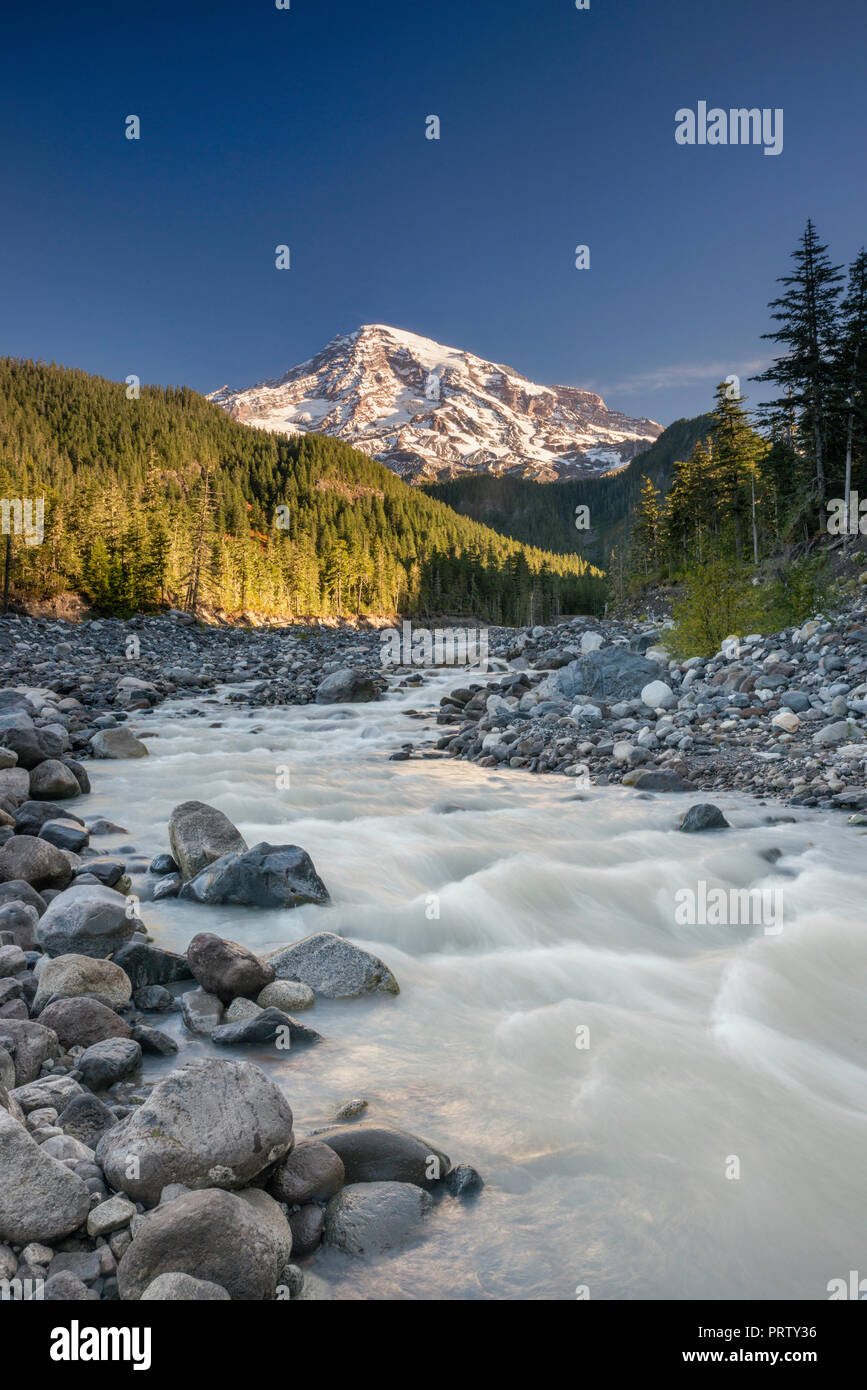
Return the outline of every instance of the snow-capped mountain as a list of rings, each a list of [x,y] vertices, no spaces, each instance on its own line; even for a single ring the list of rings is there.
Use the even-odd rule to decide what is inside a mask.
[[[274,379],[243,389],[222,388],[208,396],[237,420],[267,430],[289,433],[313,431],[336,436],[381,462],[410,483],[442,480],[473,472],[518,476],[543,481],[598,475],[621,467],[658,437],[663,427],[649,419],[634,419],[609,410],[599,395],[573,387],[536,385],[512,369],[406,331],[376,323],[336,337],[315,356]]]

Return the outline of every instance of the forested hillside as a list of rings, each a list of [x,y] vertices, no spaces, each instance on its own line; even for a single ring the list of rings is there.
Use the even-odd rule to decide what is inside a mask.
[[[73,589],[103,612],[127,613],[168,603],[194,608],[205,603],[236,613],[245,609],[287,617],[319,615],[476,613],[496,623],[540,621],[558,612],[598,611],[604,601],[604,580],[578,557],[520,545],[406,485],[381,465],[333,438],[309,434],[289,438],[245,427],[190,389],[146,387],[132,400],[123,385],[60,366],[0,358],[0,498],[45,500],[44,541],[30,546],[22,534],[9,536],[10,595],[43,598]]]
[[[639,500],[643,478],[650,477],[658,489],[664,493],[677,459],[688,457],[697,441],[706,434],[712,421],[708,415],[678,421],[669,426],[650,447],[618,471],[596,479],[543,484],[512,478],[499,478],[481,474],[431,486],[424,490],[458,512],[527,544],[580,554],[593,563],[606,567],[612,547],[621,542],[628,517]],[[585,505],[589,510],[589,530],[576,527],[577,509]]]

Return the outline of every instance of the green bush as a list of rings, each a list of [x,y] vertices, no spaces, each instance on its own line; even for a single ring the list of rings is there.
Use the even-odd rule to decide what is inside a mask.
[[[734,634],[744,636],[747,632],[768,630],[769,612],[766,593],[752,584],[748,573],[728,559],[715,558],[688,571],[684,577],[684,596],[673,607],[674,627],[666,639],[667,644],[677,657],[684,659],[696,656],[708,657],[719,650],[724,637]]]

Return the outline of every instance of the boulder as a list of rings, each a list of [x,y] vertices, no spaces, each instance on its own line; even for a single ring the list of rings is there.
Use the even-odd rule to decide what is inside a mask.
[[[136,1200],[155,1202],[166,1185],[180,1181],[190,1188],[218,1187],[235,1188],[249,1184],[261,1171],[281,1159],[292,1146],[292,1111],[281,1091],[258,1066],[243,1061],[210,1059],[187,1063],[156,1084],[147,1100],[101,1140],[96,1153],[110,1184]],[[138,1158],[138,1176],[128,1177],[129,1157]]]
[[[216,1028],[221,1025],[225,1008],[217,996],[199,989],[187,991],[181,995],[179,1000],[182,1019],[187,1028],[194,1034],[210,1037]]]
[[[93,1091],[104,1091],[142,1066],[142,1048],[133,1038],[111,1037],[87,1047],[78,1059],[78,1071],[84,1085]]]
[[[69,954],[45,960],[39,973],[37,990],[32,1007],[38,1015],[52,997],[67,998],[86,995],[98,996],[115,1009],[122,1009],[129,1003],[132,993],[130,980],[122,968],[112,961],[79,954]]]
[[[230,1295],[223,1286],[210,1281],[196,1278],[184,1273],[174,1271],[161,1274],[151,1282],[140,1296],[140,1301],[231,1301]]]
[[[290,1214],[289,1221],[293,1243],[293,1250],[296,1258],[312,1253],[321,1245],[324,1226],[324,1212],[321,1206],[310,1202]]]
[[[90,739],[90,750],[96,759],[127,759],[148,756],[148,749],[127,727],[121,726],[100,730]]]
[[[19,1121],[0,1108],[0,1239],[22,1245],[35,1241],[52,1241],[66,1236],[79,1228],[86,1219],[90,1204],[90,1195],[84,1182],[66,1165],[44,1153]]]
[[[0,1019],[0,1046],[11,1052],[15,1065],[16,1090],[38,1079],[44,1061],[58,1059],[60,1050],[57,1036],[50,1028],[30,1020],[8,1017]],[[5,1039],[9,1038],[13,1041],[11,1049]]]
[[[71,1097],[61,1110],[56,1123],[66,1134],[81,1141],[94,1149],[103,1135],[118,1123],[117,1115],[96,1096],[80,1090],[78,1094]]]
[[[372,702],[381,698],[381,689],[374,672],[349,668],[345,668],[332,673],[321,682],[316,691],[315,702],[318,704]]]
[[[208,904],[229,903],[269,908],[276,907],[292,908],[308,903],[323,905],[330,902],[330,897],[308,854],[297,845],[276,846],[263,842],[241,853],[228,853],[213,862],[182,887],[180,896]]]
[[[162,1274],[185,1274],[225,1289],[234,1301],[264,1301],[273,1299],[282,1266],[282,1250],[269,1225],[250,1204],[233,1193],[213,1188],[190,1192],[156,1208],[141,1225],[118,1265],[118,1286],[122,1301],[138,1300],[155,1280]]]
[[[353,1256],[377,1254],[400,1248],[419,1234],[425,1217],[433,1206],[433,1200],[428,1192],[408,1182],[370,1182],[346,1187],[329,1202],[325,1215],[323,1242]]]
[[[294,1012],[312,1007],[315,1001],[315,995],[310,987],[298,981],[279,980],[265,986],[256,999],[257,1004],[262,1008],[274,1007],[286,1012]]]
[[[95,884],[75,884],[52,900],[39,922],[36,936],[49,956],[57,956],[73,953],[99,958],[108,957],[132,937],[139,921],[123,895],[110,888]]]
[[[634,772],[630,775],[630,784],[641,791],[679,792],[692,791],[696,790],[694,783],[682,777],[676,772],[670,769],[657,768],[645,771]]]
[[[59,998],[46,1006],[39,1016],[41,1024],[55,1032],[64,1048],[79,1046],[87,1047],[110,1038],[130,1038],[130,1027],[114,1010],[92,996]]]
[[[44,839],[58,848],[78,854],[89,844],[89,832],[82,826],[75,821],[64,819],[51,819],[44,824],[39,832],[39,837]]]
[[[78,781],[73,772],[63,763],[55,759],[48,759],[31,770],[29,780],[29,791],[31,799],[40,800],[66,799],[79,796],[82,792]]]
[[[80,1084],[67,1074],[45,1076],[32,1082],[24,1084],[15,1090],[14,1097],[25,1113],[49,1107],[60,1111],[74,1099],[85,1095]]]
[[[157,946],[135,940],[120,947],[113,955],[114,963],[122,968],[130,979],[133,991],[148,985],[163,985],[192,978],[192,973],[184,956]]]
[[[669,708],[677,703],[677,698],[671,688],[666,682],[659,679],[654,679],[644,686],[641,691],[641,701],[651,709],[664,708]]]
[[[226,854],[243,853],[247,848],[247,844],[236,828],[223,813],[213,807],[198,801],[187,801],[174,808],[169,819],[169,837],[172,855],[185,879],[193,878],[208,865]]]
[[[413,1183],[425,1187],[445,1177],[452,1167],[448,1156],[427,1141],[401,1130],[364,1125],[356,1125],[336,1128],[317,1135],[318,1142],[333,1149],[343,1163],[346,1183],[351,1184],[382,1181]]]
[[[284,1048],[295,1042],[321,1042],[321,1035],[276,1008],[258,1009],[254,1016],[216,1026],[210,1035],[212,1043],[223,1046],[231,1046],[272,1043]]]
[[[332,1147],[318,1139],[302,1141],[274,1169],[267,1184],[267,1190],[274,1198],[291,1206],[329,1199],[341,1189],[346,1180],[343,1162]]]
[[[552,698],[561,698],[572,701],[578,696],[598,697],[609,703],[638,696],[645,686],[657,679],[659,671],[658,665],[623,646],[611,645],[590,652],[556,671],[548,680],[548,688]]]
[[[239,996],[253,998],[267,985],[274,980],[274,972],[271,966],[262,961],[242,945],[209,933],[199,933],[191,940],[187,949],[187,960],[194,977],[204,990],[228,1003]]]
[[[36,931],[39,919],[35,908],[21,901],[4,903],[0,908],[0,931],[11,935],[15,944],[25,951],[34,950],[36,946]]]
[[[69,860],[60,849],[37,837],[25,835],[15,835],[0,848],[0,879],[6,881],[23,880],[37,890],[44,888],[65,889],[73,877],[73,869]]]
[[[378,958],[333,933],[321,932],[307,937],[272,954],[268,959],[278,980],[296,980],[308,985],[317,994],[327,998],[349,998],[376,992],[399,994],[398,983],[389,968]]]
[[[84,828],[83,822],[67,808],[48,802],[28,800],[15,811],[15,824],[16,834],[38,836],[46,823],[58,819],[71,822]]]
[[[718,807],[710,803],[705,803],[690,807],[681,818],[679,829],[687,833],[726,828],[731,827]]]

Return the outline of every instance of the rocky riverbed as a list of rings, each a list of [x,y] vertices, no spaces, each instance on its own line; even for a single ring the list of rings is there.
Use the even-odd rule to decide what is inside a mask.
[[[457,1250],[472,1249],[477,1272],[506,1260],[502,1240],[515,1240],[516,1196],[536,1169],[573,1186],[590,1153],[562,1120],[531,1030],[573,1029],[556,978],[573,968],[562,953],[568,897],[526,895],[520,876],[500,884],[493,869],[499,855],[519,865],[563,833],[563,861],[557,875],[568,883],[574,854],[570,817],[607,815],[605,837],[593,855],[604,864],[638,807],[648,827],[641,854],[658,861],[661,834],[677,836],[678,852],[704,866],[672,869],[663,894],[656,870],[656,934],[668,911],[662,897],[701,872],[739,883],[812,877],[804,873],[825,812],[863,836],[867,625],[858,609],[771,638],[748,638],[707,662],[670,663],[654,625],[598,624],[582,618],[523,632],[489,631],[492,670],[462,673],[381,667],[379,634],[346,630],[207,630],[175,616],[80,626],[18,618],[0,624],[6,687],[0,692],[0,1278],[11,1281],[12,1297],[226,1299],[325,1298],[347,1278],[342,1261],[365,1271],[347,1296],[384,1296],[382,1261],[419,1278],[427,1246],[433,1268],[452,1238],[456,1296],[476,1297]],[[444,798],[397,857],[398,900],[371,817],[385,813],[398,788],[456,791],[457,802]],[[577,976],[563,997],[631,1006],[629,985],[591,956],[583,923]],[[640,966],[633,1002],[661,989],[635,1038],[656,1036],[686,984],[677,971],[663,989]],[[457,950],[461,977],[445,954],[448,988],[415,1016],[392,1013],[409,978],[412,1008],[442,975],[431,948]],[[617,882],[596,883],[590,870],[572,900],[628,914]],[[561,1270],[553,1287],[538,1270],[489,1296],[570,1296]],[[360,1071],[338,1064],[347,1093],[334,1093],[334,1040],[364,1039]],[[388,1101],[369,1107],[367,1079],[390,1075],[386,1052],[407,1059]],[[790,802],[788,827],[777,816],[754,817],[736,790]],[[516,1169],[494,1141],[507,1115],[527,1154]],[[521,771],[562,772],[567,797],[513,780]],[[541,931],[549,949],[502,955],[521,940],[513,911],[528,912],[529,941]],[[489,1058],[480,1073],[470,1050],[491,1028],[508,1064]],[[334,829],[351,814],[359,848],[334,854]],[[796,922],[816,912],[814,889],[790,889]],[[486,1017],[501,979],[503,1017],[468,1033],[470,1013]],[[551,1250],[563,1215],[536,1193]],[[547,1098],[546,1116],[528,1123],[526,1084]],[[705,927],[685,956],[733,940]],[[618,1157],[637,1201],[628,1125]],[[429,1045],[430,1028],[453,1057],[442,1076]],[[286,835],[289,769],[304,768]],[[497,964],[472,969],[483,942],[499,941]],[[348,749],[367,781],[339,783]],[[233,764],[212,763],[214,740],[238,750]],[[358,717],[373,705],[395,711],[381,726]],[[767,1106],[765,1083],[752,1078],[748,1105]],[[335,820],[310,820],[328,788]],[[188,798],[157,803],[163,781]],[[851,879],[838,879],[844,929]],[[386,940],[381,956],[346,938]],[[722,810],[692,794],[719,791]],[[488,1103],[484,1068],[500,1078]],[[810,1112],[800,1089],[790,1116]],[[805,950],[796,928],[782,948]],[[609,1269],[608,1289],[630,1284]],[[484,1114],[483,1134],[473,1132],[474,1112]]]

